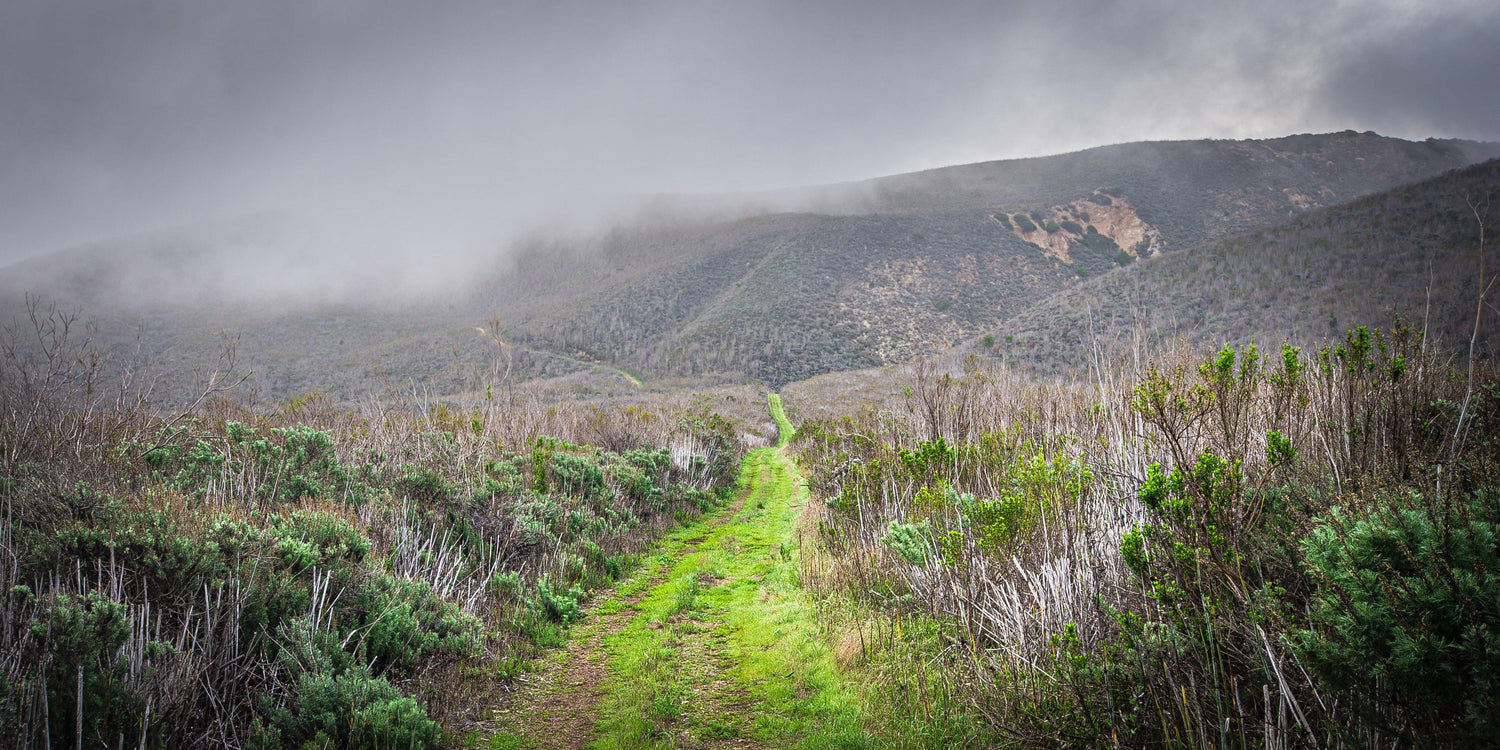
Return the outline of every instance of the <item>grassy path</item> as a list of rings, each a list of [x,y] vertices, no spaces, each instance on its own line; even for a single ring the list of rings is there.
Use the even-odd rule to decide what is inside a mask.
[[[862,726],[862,705],[855,687],[843,680],[820,638],[814,604],[799,586],[796,519],[808,495],[783,448],[792,429],[774,394],[769,405],[783,436],[777,447],[751,451],[742,466],[740,495],[732,505],[662,541],[640,569],[574,629],[569,647],[556,653],[516,703],[498,718],[503,730],[488,741],[495,748],[856,748],[873,744]]]

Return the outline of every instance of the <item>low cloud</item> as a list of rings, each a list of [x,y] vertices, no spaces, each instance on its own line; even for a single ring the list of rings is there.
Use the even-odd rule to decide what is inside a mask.
[[[1486,2],[1223,5],[1182,1],[985,4],[648,2],[643,4],[442,2],[404,5],[272,0],[253,3],[59,3],[18,0],[0,12],[0,263],[114,237],[273,215],[296,231],[227,248],[237,261],[219,270],[229,288],[338,297],[376,290],[426,293],[491,262],[515,236],[547,227],[586,232],[631,213],[640,194],[727,193],[843,181],[960,162],[1044,154],[1128,140],[1263,136],[1351,128],[1407,137],[1450,136],[1500,140],[1499,12]]]

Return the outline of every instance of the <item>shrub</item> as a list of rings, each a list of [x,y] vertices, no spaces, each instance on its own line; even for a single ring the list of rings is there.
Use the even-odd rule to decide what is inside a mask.
[[[584,595],[582,589],[575,585],[565,590],[553,591],[547,581],[543,580],[538,583],[538,602],[541,612],[550,620],[565,625],[572,623],[581,617],[580,601]]]
[[[412,500],[425,505],[432,505],[449,499],[456,493],[453,485],[448,482],[434,469],[424,466],[405,465],[401,476],[395,484],[399,493]]]
[[[387,748],[391,750],[427,747],[438,743],[440,727],[428,718],[425,709],[382,677],[373,676],[363,665],[357,665],[338,675],[310,672],[299,675],[296,687],[296,698],[291,708],[276,711],[273,718],[279,738],[284,742],[306,746],[348,748]]]
[[[1117,257],[1122,251],[1113,239],[1096,231],[1091,225],[1088,232],[1084,233],[1081,242],[1091,250],[1102,257],[1113,258]]]
[[[1335,688],[1354,696],[1366,717],[1391,733],[1408,734],[1464,744],[1500,742],[1500,503],[1485,495],[1474,495],[1449,505],[1421,495],[1380,499],[1366,515],[1334,509],[1303,542],[1309,573],[1319,585],[1311,603],[1311,628],[1300,635],[1301,656]]]
[[[47,611],[31,624],[31,634],[44,645],[48,656],[46,682],[48,703],[53,717],[69,717],[66,721],[53,721],[53,746],[70,746],[74,739],[73,717],[81,712],[86,737],[114,737],[120,733],[137,736],[132,717],[141,701],[126,688],[123,665],[118,661],[118,652],[130,637],[130,628],[125,605],[96,592],[80,595],[59,596]],[[77,705],[77,687],[80,674],[83,680],[83,707]]]
[[[917,524],[892,523],[886,536],[882,537],[882,541],[908,563],[919,566],[924,565],[929,555],[930,543],[930,523],[924,521]]]
[[[483,625],[477,618],[464,612],[456,605],[434,594],[428,584],[395,578],[387,574],[377,574],[366,581],[356,598],[363,613],[359,626],[363,631],[363,645],[367,658],[381,667],[406,667],[434,654],[469,656],[478,654],[483,648]]]
[[[257,491],[264,498],[289,500],[301,497],[324,497],[342,492],[348,486],[349,476],[340,463],[334,448],[334,441],[329,434],[303,425],[290,428],[272,428],[272,437],[280,439],[280,444],[264,440],[249,441],[251,454],[265,465],[264,475],[268,479]]]
[[[115,562],[126,566],[147,580],[153,592],[170,595],[199,588],[203,579],[219,579],[229,573],[218,545],[185,526],[183,516],[169,511],[129,509],[114,503],[104,506],[90,520],[59,529],[52,543],[53,554],[33,556],[32,564],[51,567],[60,556],[82,561]]]
[[[315,566],[325,568],[340,564],[357,564],[365,560],[371,549],[371,541],[345,519],[329,513],[314,511],[297,511],[287,515],[278,517],[269,532],[276,541],[276,549],[289,569],[299,572]]]
[[[605,498],[609,493],[604,476],[597,463],[588,458],[575,456],[564,453],[556,453],[552,455],[551,469],[559,490],[583,498]]]

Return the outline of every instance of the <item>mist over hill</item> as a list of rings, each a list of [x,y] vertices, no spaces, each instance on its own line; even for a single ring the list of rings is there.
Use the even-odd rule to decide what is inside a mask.
[[[617,231],[586,250],[538,249],[531,262],[478,296],[477,304],[501,304],[539,290],[554,301],[511,319],[518,336],[532,346],[574,352],[652,374],[736,374],[778,384],[826,372],[904,361],[984,331],[1047,297],[1122,265],[1280,222],[1307,211],[1433,175],[1499,153],[1494,145],[1447,141],[1414,142],[1348,132],[1257,141],[1205,141],[1125,144],[1046,158],[985,163],[899,176],[839,188],[845,200],[841,213],[783,213],[718,224]]]
[[[981,163],[844,184],[735,197],[661,198],[611,228],[592,232],[536,233],[456,275],[449,269],[404,285],[371,282],[357,273],[341,281],[339,269],[360,260],[346,241],[333,259],[317,252],[326,235],[274,216],[50,254],[0,271],[4,305],[13,313],[27,292],[81,309],[100,324],[99,336],[121,346],[136,342],[145,356],[168,365],[168,392],[184,390],[191,366],[209,362],[227,334],[262,394],[279,397],[317,389],[348,397],[418,385],[438,394],[475,387],[502,354],[514,379],[563,375],[603,364],[654,378],[684,376],[724,381],[760,380],[775,385],[828,372],[899,362],[999,328],[1052,296],[1092,286],[1116,268],[1286,221],[1302,213],[1419,180],[1500,154],[1496,144],[1446,140],[1415,142],[1350,131],[1255,141],[1190,141],[1123,144],[1050,157]],[[498,317],[504,350],[479,330]]]

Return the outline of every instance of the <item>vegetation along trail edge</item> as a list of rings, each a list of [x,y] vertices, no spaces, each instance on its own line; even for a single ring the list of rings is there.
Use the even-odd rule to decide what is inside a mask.
[[[568,647],[553,654],[516,700],[498,715],[498,732],[487,740],[493,748],[706,748],[859,747],[873,744],[864,727],[860,692],[840,675],[834,660],[819,635],[816,605],[799,583],[797,518],[809,494],[784,449],[793,429],[775,393],[767,401],[780,433],[777,447],[753,450],[743,462],[740,493],[731,505],[663,540],[630,579],[605,598],[574,631]]]

